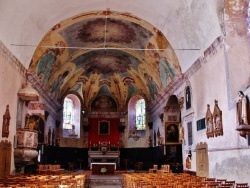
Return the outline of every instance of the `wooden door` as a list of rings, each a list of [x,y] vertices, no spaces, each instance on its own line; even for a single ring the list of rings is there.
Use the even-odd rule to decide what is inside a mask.
[[[209,175],[209,165],[208,152],[208,148],[207,143],[203,142],[199,143],[198,143],[196,147],[196,164],[197,172],[197,176],[204,177],[208,177]]]
[[[10,175],[11,161],[11,149],[12,147],[11,143],[6,140],[5,141],[1,141],[0,144],[0,177],[2,177]]]

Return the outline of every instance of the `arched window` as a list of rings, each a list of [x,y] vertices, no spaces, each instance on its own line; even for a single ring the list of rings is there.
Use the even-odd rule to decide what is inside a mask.
[[[145,105],[145,100],[143,99],[141,99],[137,101],[135,105],[135,125],[138,131],[139,130],[145,130],[146,128],[146,118],[145,120],[146,116]]]
[[[128,105],[128,118],[129,134],[133,134],[135,130],[146,130],[146,102],[144,98],[142,96],[136,95],[131,98]]]
[[[186,100],[186,108],[187,110],[191,108],[191,103],[192,105],[191,100],[191,95],[190,86],[187,86],[186,89],[186,98],[185,96]]]
[[[76,138],[80,138],[80,120],[81,104],[79,99],[76,95],[72,94],[68,94],[64,99],[63,108],[63,137],[75,139]]]
[[[63,129],[72,129],[73,122],[74,116],[74,108],[73,101],[69,98],[66,97],[64,100],[63,111]]]

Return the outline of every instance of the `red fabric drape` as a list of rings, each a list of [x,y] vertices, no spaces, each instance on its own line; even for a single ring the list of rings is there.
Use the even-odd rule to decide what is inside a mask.
[[[119,132],[118,128],[120,120],[118,119],[120,118],[89,118],[89,123],[90,127],[88,139],[89,145],[89,147],[94,145],[92,144],[99,144],[99,142],[107,142],[111,144],[111,145],[115,145],[118,146],[119,140]],[[109,121],[110,123],[110,134],[108,135],[98,135],[98,130],[99,122],[104,120],[105,121]]]

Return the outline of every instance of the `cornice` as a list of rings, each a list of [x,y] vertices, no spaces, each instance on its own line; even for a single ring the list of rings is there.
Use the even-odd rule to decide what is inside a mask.
[[[124,117],[124,113],[118,112],[89,112],[86,116],[90,118],[119,118]]]
[[[170,96],[175,93],[178,88],[187,80],[193,75],[201,68],[202,64],[207,63],[207,59],[212,56],[213,56],[217,53],[217,49],[223,47],[222,42],[223,42],[223,38],[224,37],[220,36],[215,39],[215,40],[204,52],[192,65],[185,73],[181,75],[177,75],[170,83],[158,96],[148,108],[148,111],[153,113],[157,113],[162,110],[162,109]]]
[[[207,63],[207,59],[210,57],[214,56],[217,52],[217,49],[223,47],[222,42],[223,42],[223,38],[224,37],[220,36],[215,39],[215,40],[204,52],[192,65],[184,74],[184,77],[187,78],[191,77],[194,74],[201,68],[202,64]]]
[[[59,110],[61,110],[61,106],[59,102],[57,101],[55,97],[53,97],[49,91],[44,85],[34,72],[30,71],[27,71],[27,79],[31,84],[34,89],[36,89],[43,99],[43,101],[46,105],[46,109],[47,108],[51,109],[49,110],[51,115],[56,118]]]
[[[0,56],[4,59],[10,64],[25,78],[26,76],[26,72],[27,70],[22,64],[12,53],[0,40]]]
[[[160,111],[165,105],[165,104],[170,96],[182,85],[185,79],[184,79],[183,75],[177,75],[168,85],[158,96],[156,100],[148,107],[148,110],[151,112],[155,112],[153,113]]]

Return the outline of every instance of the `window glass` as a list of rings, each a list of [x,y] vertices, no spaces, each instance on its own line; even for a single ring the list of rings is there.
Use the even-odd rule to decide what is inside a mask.
[[[66,97],[64,100],[63,113],[63,129],[72,129],[74,114],[74,108],[73,101],[70,99]]]
[[[135,107],[135,114],[136,112],[135,122],[137,130],[144,130],[146,129],[146,125],[145,125],[146,123],[145,118],[146,120],[145,109],[145,100],[143,99],[141,99],[137,101]]]

